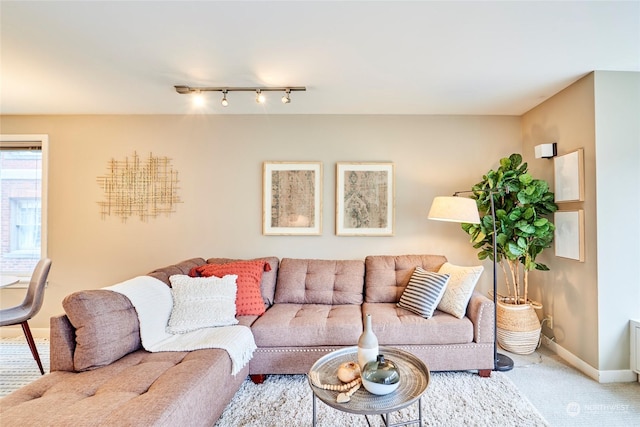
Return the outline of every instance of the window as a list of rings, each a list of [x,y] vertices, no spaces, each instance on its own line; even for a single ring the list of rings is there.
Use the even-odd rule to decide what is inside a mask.
[[[41,241],[41,198],[14,198],[11,198],[11,209],[10,213],[11,225],[9,230],[10,242],[10,253],[24,255],[31,258],[37,257],[39,260]]]
[[[40,258],[46,257],[46,169],[48,136],[44,135],[0,135],[0,272],[22,276],[30,276]]]

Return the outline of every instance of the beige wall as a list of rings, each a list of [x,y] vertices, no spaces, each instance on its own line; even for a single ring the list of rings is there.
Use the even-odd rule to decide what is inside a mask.
[[[470,188],[490,168],[495,168],[499,158],[522,149],[520,117],[466,116],[217,116],[189,115],[185,116],[5,116],[0,118],[2,134],[48,134],[50,143],[49,188],[49,256],[54,260],[44,307],[32,323],[33,327],[47,328],[49,316],[62,312],[61,300],[72,291],[102,287],[193,256],[255,257],[260,256],[332,258],[362,258],[370,254],[439,253],[460,264],[478,264],[475,252],[458,225],[426,220],[432,197]],[[124,224],[116,217],[100,219],[97,203],[103,197],[95,178],[105,174],[108,159],[129,157],[134,151],[143,156],[152,153],[170,157],[179,173],[182,203],[175,214],[142,222],[134,217]],[[334,231],[335,163],[339,161],[393,161],[396,167],[396,232],[394,237],[336,237]],[[321,236],[265,236],[261,235],[262,161],[322,161],[324,166],[323,213],[323,232]],[[22,291],[6,289],[0,291],[3,306],[15,304]],[[490,267],[488,263],[479,289],[486,291],[490,285]]]
[[[557,142],[559,156],[580,148],[584,148],[585,170],[585,201],[581,203],[559,203],[559,209],[585,209],[585,262],[555,257],[553,248],[543,253],[540,259],[551,268],[549,272],[533,271],[530,278],[533,299],[539,298],[543,304],[542,314],[552,314],[554,321],[553,331],[544,331],[547,335],[554,336],[557,343],[593,367],[598,367],[598,325],[597,246],[595,132],[594,89],[594,77],[591,73],[522,116],[523,141],[523,152],[527,154],[531,173],[535,176],[547,180],[553,188],[553,160],[533,158],[534,146],[543,143]]]

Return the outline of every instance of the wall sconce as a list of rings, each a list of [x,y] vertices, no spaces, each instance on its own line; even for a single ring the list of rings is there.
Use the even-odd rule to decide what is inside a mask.
[[[176,85],[174,88],[178,94],[195,94],[202,96],[204,92],[221,92],[223,96],[221,103],[225,107],[229,105],[229,102],[227,96],[229,92],[252,92],[256,94],[256,103],[263,104],[266,100],[264,92],[270,92],[275,91],[280,92],[284,92],[284,96],[282,98],[282,103],[287,104],[291,103],[291,92],[296,91],[306,91],[306,87],[302,86],[290,87],[193,87],[181,85]]]
[[[557,143],[553,142],[554,143],[542,144],[535,146],[535,158],[554,158],[557,154]]]

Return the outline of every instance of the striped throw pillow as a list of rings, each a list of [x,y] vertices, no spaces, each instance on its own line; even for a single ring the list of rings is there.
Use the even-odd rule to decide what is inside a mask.
[[[425,318],[431,318],[437,306],[445,292],[447,284],[449,280],[449,274],[441,274],[427,271],[420,267],[416,267],[397,305],[397,306],[413,312]]]

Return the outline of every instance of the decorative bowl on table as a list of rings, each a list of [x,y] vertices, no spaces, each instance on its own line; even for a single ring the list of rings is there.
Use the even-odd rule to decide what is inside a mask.
[[[383,355],[378,355],[376,361],[372,361],[366,364],[361,375],[362,383],[366,390],[373,394],[380,395],[386,395],[396,390],[400,383],[400,378],[399,371],[396,365],[393,361],[385,359]]]

